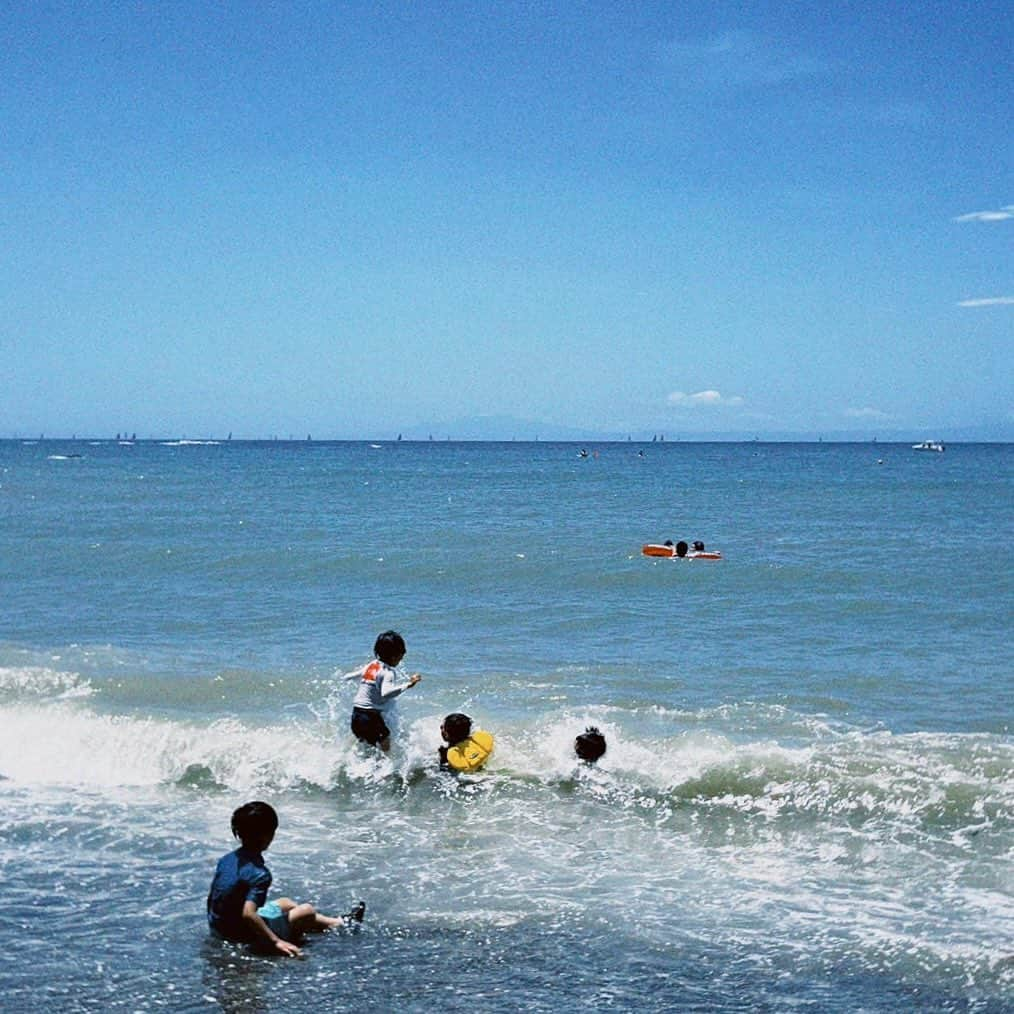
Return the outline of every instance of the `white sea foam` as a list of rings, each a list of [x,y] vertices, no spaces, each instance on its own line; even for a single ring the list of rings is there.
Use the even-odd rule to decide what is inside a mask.
[[[637,812],[653,811],[655,822],[687,809],[702,813],[721,811],[772,818],[802,816],[839,821],[887,820],[896,832],[943,835],[954,848],[967,848],[1014,809],[1014,747],[995,737],[946,734],[856,734],[787,747],[767,738],[739,741],[696,725],[663,737],[632,733],[619,715],[606,716],[601,708],[556,714],[535,724],[500,728],[479,710],[469,707],[478,727],[488,727],[498,739],[486,773],[550,788],[580,776],[591,790]],[[280,791],[304,785],[330,792],[343,778],[353,783],[377,783],[394,772],[406,780],[435,767],[441,714],[423,715],[395,730],[395,748],[387,758],[357,745],[351,736],[334,733],[346,729],[346,708],[340,696],[327,700],[317,713],[264,727],[228,717],[207,724],[101,713],[74,701],[95,694],[90,682],[75,673],[43,667],[0,667],[0,696],[5,735],[0,743],[0,774],[24,782],[141,785],[176,782],[191,775],[239,791],[268,786]],[[594,723],[604,732],[608,751],[594,769],[580,763],[573,752],[575,735]]]
[[[177,782],[196,770],[206,773],[206,779],[242,792],[268,787],[278,791],[307,783],[327,787],[331,785],[335,756],[325,743],[300,734],[298,727],[286,732],[275,727],[257,728],[226,718],[203,727],[160,719],[101,714],[68,705],[35,706],[24,704],[0,710],[6,733],[0,742],[0,773],[17,782],[61,785],[138,786]]]
[[[8,697],[21,698],[54,698],[87,697],[94,693],[94,689],[88,681],[75,672],[64,671],[41,666],[14,666],[12,667],[0,667],[0,698]]]

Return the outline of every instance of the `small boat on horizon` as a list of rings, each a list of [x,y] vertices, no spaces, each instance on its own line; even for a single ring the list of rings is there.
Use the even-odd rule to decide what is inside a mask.
[[[945,452],[945,447],[942,442],[933,440],[925,440],[921,442],[913,445],[911,449],[920,451]]]

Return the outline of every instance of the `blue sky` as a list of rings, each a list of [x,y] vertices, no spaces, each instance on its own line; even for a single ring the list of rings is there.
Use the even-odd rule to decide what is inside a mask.
[[[367,437],[481,430],[522,438],[564,427],[620,434],[910,433],[943,437],[969,430],[1014,439],[1011,339],[1014,334],[1011,18],[1003,3],[784,3],[353,3],[4,3],[0,39],[0,371],[0,437],[17,433]]]

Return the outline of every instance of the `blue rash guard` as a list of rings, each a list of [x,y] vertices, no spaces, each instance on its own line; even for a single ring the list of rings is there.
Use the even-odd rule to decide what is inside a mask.
[[[248,942],[251,937],[250,930],[242,915],[245,902],[252,900],[259,910],[265,903],[272,878],[261,853],[241,847],[219,859],[207,899],[207,917],[210,928],[226,939],[236,942]]]

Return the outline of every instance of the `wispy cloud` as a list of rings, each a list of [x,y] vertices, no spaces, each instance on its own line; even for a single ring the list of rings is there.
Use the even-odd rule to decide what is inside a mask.
[[[716,390],[705,390],[690,394],[679,391],[673,391],[668,397],[667,401],[671,406],[691,408],[704,407],[734,407],[744,404],[744,398],[737,396],[724,396]]]
[[[873,407],[862,407],[860,408],[849,408],[845,410],[844,415],[849,418],[860,420],[868,420],[885,421],[893,418],[887,413]]]
[[[710,86],[742,86],[771,85],[794,79],[827,74],[832,68],[826,61],[772,39],[744,31],[734,31],[710,38],[675,42],[668,48],[668,58],[684,75],[683,80]]]
[[[971,308],[997,306],[1010,305],[1014,305],[1014,296],[1003,296],[999,297],[979,298],[961,300],[956,304],[960,307]]]
[[[994,222],[1014,219],[1014,205],[1008,205],[996,210],[979,211],[965,214],[956,217],[952,220],[959,223],[972,222]]]

